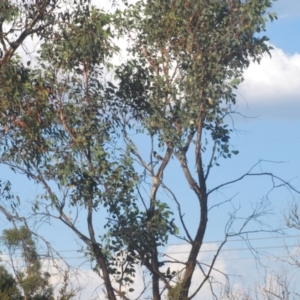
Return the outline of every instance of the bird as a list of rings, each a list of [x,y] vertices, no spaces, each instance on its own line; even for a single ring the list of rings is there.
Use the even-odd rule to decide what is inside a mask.
[[[210,97],[208,97],[207,101],[208,99],[208,104],[211,106],[215,105],[214,104],[214,100]]]
[[[163,156],[162,158],[156,151],[153,151],[153,155],[156,159],[161,160],[163,160]]]

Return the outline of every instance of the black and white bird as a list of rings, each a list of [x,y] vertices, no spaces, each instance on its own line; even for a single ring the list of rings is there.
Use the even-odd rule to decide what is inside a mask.
[[[163,156],[162,158],[156,151],[153,151],[153,156],[158,160],[163,160]]]

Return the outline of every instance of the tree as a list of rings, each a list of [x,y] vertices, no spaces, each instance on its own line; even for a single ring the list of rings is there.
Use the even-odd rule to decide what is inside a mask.
[[[20,300],[21,298],[21,294],[18,288],[15,280],[12,275],[8,273],[4,266],[0,265],[0,295],[1,299],[6,300]]]
[[[88,4],[76,4],[71,8],[52,16],[55,24],[47,34],[37,57],[38,65],[35,69],[11,57],[5,61],[6,66],[1,69],[0,80],[6,84],[0,87],[1,113],[1,162],[43,186],[46,192],[33,205],[36,213],[59,220],[73,231],[87,247],[87,253],[95,263],[94,269],[104,281],[108,299],[130,299],[137,266],[150,273],[153,299],[158,300],[165,296],[171,299],[193,299],[211,278],[217,257],[228,238],[248,233],[247,226],[251,220],[256,220],[264,215],[264,205],[258,206],[243,222],[238,230],[233,230],[234,214],[228,221],[224,240],[207,269],[198,259],[208,223],[208,198],[222,187],[241,180],[248,176],[270,176],[275,187],[277,181],[293,189],[289,183],[270,173],[249,171],[237,179],[209,189],[207,183],[212,168],[219,165],[221,157],[226,159],[239,152],[230,148],[230,129],[226,119],[231,113],[236,100],[234,90],[242,80],[243,71],[252,60],[259,61],[263,54],[270,51],[266,37],[256,36],[265,29],[266,11],[271,5],[271,0],[234,0],[170,1],[139,1],[125,10],[108,13]],[[164,177],[173,157],[179,162],[177,172],[182,172],[186,179],[185,188],[191,188],[197,200],[199,214],[194,235],[187,229],[182,211],[183,202],[164,182]],[[162,260],[157,248],[167,244],[169,236],[181,238],[191,246],[187,261],[181,261],[182,270],[173,269],[174,259]],[[129,36],[129,59],[119,67],[112,69],[111,58],[118,50],[112,38]],[[133,133],[150,137],[148,156],[142,154],[132,137]],[[175,218],[167,202],[158,198],[159,190],[166,190],[177,204],[179,215]],[[203,273],[203,279],[196,290],[191,291],[191,283],[197,266]],[[113,69],[117,77],[117,82],[108,82],[104,73]],[[175,222],[180,222],[184,233],[179,234]],[[78,219],[85,220],[86,229],[78,226]],[[97,218],[97,211],[107,213],[105,217]],[[191,170],[196,165],[196,176]],[[103,226],[103,232],[95,230]],[[147,184],[149,176],[153,183]]]
[[[167,276],[159,271],[160,265],[156,246],[149,254],[149,269],[153,274],[153,299],[160,299],[159,281],[163,281],[170,294],[176,289],[176,297],[169,296],[173,299],[191,299],[202,287],[205,281],[209,279],[215,261],[213,261],[195,293],[190,295],[190,287],[208,222],[208,197],[221,187],[255,174],[250,172],[238,179],[207,190],[207,181],[212,167],[219,165],[218,158],[229,158],[238,151],[230,149],[229,139],[231,131],[225,121],[227,116],[231,114],[236,97],[233,91],[242,80],[242,73],[252,60],[259,61],[263,53],[269,53],[270,47],[266,44],[267,38],[255,36],[255,32],[264,31],[266,9],[271,5],[271,1],[181,1],[172,2],[160,1],[141,1],[127,11],[124,18],[126,26],[122,29],[130,38],[130,53],[134,57],[118,70],[120,85],[119,95],[126,104],[124,111],[131,107],[132,115],[123,119],[123,133],[128,146],[132,149],[137,160],[154,180],[151,188],[149,209],[151,218],[155,218],[157,191],[164,187],[163,176],[172,156],[176,157],[180,164],[188,185],[194,192],[199,204],[200,213],[195,236],[191,235],[186,229],[180,209],[180,205],[175,196],[171,193],[179,207],[179,217],[185,230],[185,240],[192,246],[182,275],[178,284],[171,288],[166,281]],[[128,134],[138,119],[141,128],[146,128],[151,138],[151,147],[150,156],[154,151],[155,142],[161,150],[165,149],[162,162],[158,163],[157,170],[151,158],[150,166],[136,150],[136,146]],[[204,158],[208,143],[212,144],[210,157],[206,163]],[[242,232],[227,232],[225,239]],[[197,170],[195,177],[192,172],[193,165]],[[156,243],[157,238],[153,237],[152,244]]]
[[[12,229],[3,230],[1,241],[8,252],[10,260],[10,266],[13,271],[15,278],[2,266],[1,266],[0,270],[3,275],[0,282],[3,295],[2,300],[6,294],[7,299],[13,300],[17,299],[28,300],[67,300],[71,299],[76,295],[74,290],[69,291],[68,287],[69,281],[69,276],[68,272],[65,272],[62,286],[59,291],[59,295],[55,298],[54,295],[53,288],[49,281],[51,276],[49,272],[44,272],[41,258],[36,250],[36,244],[29,229],[22,225],[20,228],[15,227]],[[21,250],[21,257],[17,254]]]
[[[12,265],[16,278],[17,283],[20,287],[24,295],[24,299],[28,299],[45,300],[53,299],[53,291],[49,283],[50,274],[46,272],[42,272],[42,267],[41,262],[36,251],[35,244],[31,236],[31,234],[25,226],[20,228],[9,229],[3,231],[2,240],[3,244],[7,247],[10,257],[14,257],[16,251],[21,250],[25,265],[25,268],[17,268],[13,258],[11,261]]]
[[[101,268],[110,300],[115,298],[108,272],[112,270],[111,264],[106,261],[112,259],[107,256],[97,240],[93,225],[93,215],[98,206],[108,207],[109,214],[119,214],[123,209],[131,213],[132,202],[131,191],[136,177],[126,157],[115,157],[114,153],[109,153],[106,148],[113,140],[109,135],[114,129],[110,122],[110,117],[103,113],[107,111],[107,104],[101,100],[105,97],[100,93],[102,84],[98,77],[105,59],[109,58],[115,49],[109,41],[110,29],[105,29],[110,19],[109,15],[88,6],[78,5],[65,23],[60,23],[57,30],[53,32],[53,44],[43,44],[41,59],[50,62],[46,65],[41,63],[43,68],[32,71],[17,62],[19,67],[15,73],[16,79],[21,78],[20,84],[9,85],[1,90],[1,99],[8,109],[2,111],[2,123],[3,133],[2,137],[3,161],[18,171],[24,170],[28,177],[42,183],[47,191],[46,198],[58,212],[56,217],[72,229],[86,244],[97,262],[96,270]],[[69,205],[87,208],[87,223],[89,236],[78,230],[70,217],[64,212],[65,202],[70,200]],[[54,180],[63,196],[60,200],[47,181]],[[4,78],[9,75],[4,68],[1,74]],[[32,156],[24,165],[24,157]],[[34,206],[38,209],[39,203]],[[82,41],[79,37],[85,37]],[[71,79],[69,74],[73,72]],[[77,188],[72,190],[73,185]]]

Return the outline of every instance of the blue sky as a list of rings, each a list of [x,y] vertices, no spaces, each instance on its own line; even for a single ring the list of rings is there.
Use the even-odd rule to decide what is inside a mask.
[[[266,160],[282,163],[263,163],[261,168],[265,171],[271,171],[288,181],[300,190],[300,95],[300,0],[280,0],[275,2],[272,10],[278,14],[279,19],[267,25],[266,35],[270,37],[270,42],[273,47],[272,58],[265,56],[260,65],[252,64],[245,73],[245,80],[237,90],[238,100],[237,109],[244,115],[251,118],[237,116],[233,119],[236,130],[232,135],[231,143],[234,148],[241,152],[228,161],[221,161],[221,166],[213,170],[209,182],[209,188],[238,177],[244,173],[260,160]],[[223,227],[233,209],[241,206],[240,215],[245,216],[252,206],[261,201],[269,190],[270,186],[270,178],[250,178],[236,185],[232,185],[222,191],[211,198],[211,206],[235,195],[234,206],[230,204],[216,208],[209,217],[208,231],[205,239],[208,243],[205,247],[209,250],[216,248],[216,241],[222,240],[224,234]],[[251,253],[244,251],[245,244],[237,243],[229,243],[226,249],[240,249],[225,252],[218,264],[221,270],[242,273],[246,276],[254,277],[255,267],[251,258]],[[287,211],[287,206],[293,199],[293,195],[283,189],[272,191],[269,198],[269,206],[272,211],[271,215],[266,216],[265,221],[270,223],[273,228],[284,223],[283,213]],[[76,244],[73,237],[66,230],[55,225],[42,230],[57,249],[76,249]],[[23,200],[28,201],[38,192],[38,188],[0,166],[1,174],[1,179],[11,179],[16,192]],[[185,188],[181,190],[183,178],[171,171],[163,177],[168,178],[167,183],[173,185],[175,189],[182,199],[187,198],[187,202],[194,201],[192,193]],[[255,246],[259,247],[268,246],[282,246],[284,241],[281,237],[273,240],[254,240]],[[186,204],[185,208],[186,218],[191,229],[197,213]],[[174,253],[174,248],[183,255],[187,245],[176,245],[164,250]],[[286,251],[282,248],[275,248],[267,251],[284,257]],[[0,215],[0,227],[8,225],[5,218]],[[294,244],[295,240],[287,239],[286,244]],[[232,264],[231,259],[236,259],[240,264]],[[82,299],[88,299],[85,293]],[[244,257],[250,260],[239,260]],[[250,272],[244,271],[246,266]],[[79,260],[73,263],[79,265]],[[91,286],[97,287],[97,282]],[[67,256],[74,256],[69,252]],[[292,231],[291,234],[300,234]]]

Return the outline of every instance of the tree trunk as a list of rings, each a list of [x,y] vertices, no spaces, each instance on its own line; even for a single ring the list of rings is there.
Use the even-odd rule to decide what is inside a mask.
[[[97,261],[101,268],[104,281],[107,293],[108,299],[111,300],[117,300],[114,290],[112,286],[107,267],[105,258],[97,245],[94,245],[93,247],[93,251],[96,257]]]
[[[197,261],[197,257],[199,253],[201,247],[203,243],[203,239],[206,231],[208,217],[207,219],[207,199],[205,199],[205,200],[202,207],[201,208],[201,217],[199,225],[196,236],[192,245],[192,247],[188,260],[186,264],[186,268],[184,276],[182,283],[182,286],[179,299],[184,300],[188,299],[189,290],[191,285],[192,278],[194,273]]]

